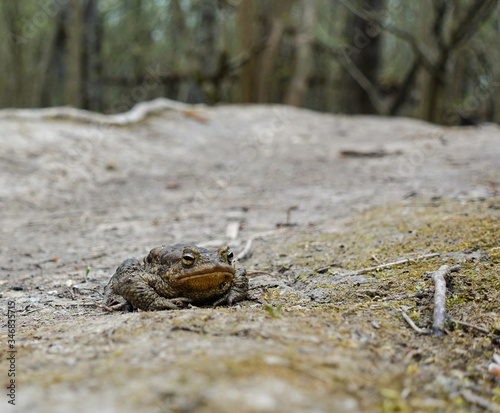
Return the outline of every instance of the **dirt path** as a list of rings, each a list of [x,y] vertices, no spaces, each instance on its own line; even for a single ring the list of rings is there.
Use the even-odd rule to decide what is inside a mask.
[[[495,348],[498,264],[497,260],[500,172],[500,128],[492,124],[477,128],[442,128],[411,119],[334,116],[280,106],[225,106],[166,111],[132,126],[117,127],[66,120],[0,118],[0,257],[1,353],[0,376],[8,387],[7,302],[16,303],[16,412],[117,411],[185,412],[276,411],[454,411],[461,402],[466,411],[496,409],[499,395],[488,366]],[[243,263],[252,274],[251,285],[259,301],[246,301],[232,308],[200,308],[152,313],[108,314],[93,306],[115,267],[128,257],[141,257],[156,245],[190,242],[212,247],[228,243],[238,252],[253,238],[251,254]],[[432,310],[432,284],[418,279],[425,270],[437,269],[443,262],[464,264],[464,275],[480,273],[492,284],[455,284],[455,295],[467,297],[473,320],[492,332],[489,336],[456,330],[442,339],[417,335],[399,316],[402,305],[422,327],[428,327]],[[345,276],[350,270],[428,252],[441,253],[439,257],[379,273]],[[426,292],[422,303],[402,297],[421,289]]]

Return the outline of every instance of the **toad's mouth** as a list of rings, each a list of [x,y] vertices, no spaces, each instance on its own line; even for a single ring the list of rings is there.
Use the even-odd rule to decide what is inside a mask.
[[[215,269],[196,273],[178,274],[172,280],[175,285],[180,286],[197,291],[203,291],[226,284],[229,286],[234,277],[234,273]]]

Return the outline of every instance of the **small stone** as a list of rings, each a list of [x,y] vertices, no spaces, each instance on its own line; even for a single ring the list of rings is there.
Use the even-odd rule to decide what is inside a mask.
[[[175,181],[168,181],[166,184],[166,189],[172,190],[179,189],[181,186],[179,182]]]
[[[118,164],[115,160],[111,159],[109,159],[106,163],[105,168],[107,169],[105,170],[113,171],[118,170]]]

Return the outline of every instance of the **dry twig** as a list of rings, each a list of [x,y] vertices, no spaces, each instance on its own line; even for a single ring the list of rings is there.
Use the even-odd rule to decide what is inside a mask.
[[[489,330],[485,328],[469,323],[458,320],[451,318],[449,318],[449,321],[453,323],[455,323],[461,326],[463,326],[474,329],[481,332],[485,334],[489,334]]]
[[[435,257],[441,255],[438,253],[433,253],[429,254],[426,254],[412,259],[408,258],[401,260],[393,262],[365,268],[358,270],[353,271],[349,273],[342,275],[349,276],[363,274],[369,272],[390,267],[407,263],[415,260]]]
[[[286,229],[275,229],[277,230],[273,230],[260,233],[253,234],[248,240],[243,249],[236,257],[237,260],[241,260],[247,257],[250,252],[252,245],[254,240],[261,237],[266,237],[272,235],[282,234],[282,233],[286,232]]]
[[[447,265],[443,265],[436,271],[432,273],[432,278],[435,284],[434,303],[434,311],[433,334],[437,336],[441,336],[444,332],[444,328],[446,311],[446,283],[444,277],[450,273],[450,269]]]
[[[253,237],[251,237],[247,242],[243,250],[236,256],[236,260],[241,260],[245,258],[249,255],[253,242]]]
[[[417,333],[422,334],[428,334],[428,332],[418,327],[411,319],[402,309],[401,312],[401,313],[404,319],[405,319],[412,329],[414,329]]]
[[[438,270],[433,272],[430,274],[435,284],[434,303],[434,310],[433,333],[436,336],[440,336],[443,334],[446,317],[446,284],[445,277],[452,272],[458,272],[461,268],[460,264],[451,268],[448,266],[443,264]],[[411,327],[420,334],[428,334],[426,330],[421,329],[413,323],[413,322],[403,310],[401,310],[401,314]],[[452,319],[453,322],[476,329],[483,332],[488,333],[485,329],[471,324]]]
[[[467,389],[463,389],[460,393],[465,400],[470,403],[475,404],[483,408],[496,412],[500,412],[500,405],[490,401],[482,396],[478,395]]]

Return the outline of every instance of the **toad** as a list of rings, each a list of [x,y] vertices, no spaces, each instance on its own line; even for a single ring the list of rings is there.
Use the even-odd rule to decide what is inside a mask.
[[[163,246],[152,249],[147,257],[141,262],[135,259],[128,259],[119,266],[105,288],[103,303],[100,307],[110,311],[121,310],[156,310],[177,309],[185,306],[189,303],[196,305],[214,304],[214,306],[227,304],[227,306],[247,298],[248,282],[245,269],[234,261],[233,254],[228,245],[212,251],[192,245],[177,244],[171,247]]]

